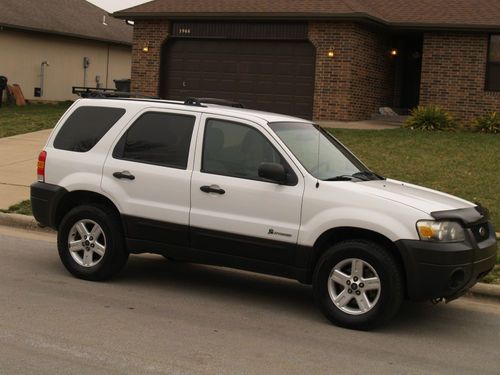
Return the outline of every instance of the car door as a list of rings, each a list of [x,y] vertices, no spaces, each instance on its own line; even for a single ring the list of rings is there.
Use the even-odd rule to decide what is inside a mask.
[[[192,179],[191,194],[190,234],[192,247],[231,256],[289,265],[293,265],[295,261],[295,251],[300,223],[302,198],[304,189],[303,177],[263,126],[242,119],[205,114],[201,118],[200,133],[198,138],[196,159]],[[280,163],[284,166],[288,176],[286,185],[266,181],[258,176],[258,166],[264,162]]]
[[[200,115],[192,112],[172,110],[149,109],[142,112],[118,138],[104,165],[102,184],[102,188],[119,206],[125,225],[126,236],[130,247],[146,251],[160,244],[175,246],[188,246],[188,234],[190,199],[190,181],[194,159],[195,134]]]

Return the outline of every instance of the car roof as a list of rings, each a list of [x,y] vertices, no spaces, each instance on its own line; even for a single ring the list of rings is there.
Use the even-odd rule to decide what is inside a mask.
[[[117,98],[93,99],[78,99],[80,105],[86,105],[113,106],[122,106],[126,103],[135,107],[140,107],[172,109],[185,110],[202,113],[208,113],[232,116],[246,118],[251,117],[258,118],[268,123],[277,122],[300,122],[311,123],[311,121],[287,115],[250,109],[240,108],[233,107],[215,104],[189,105],[181,101],[175,101],[156,99]]]

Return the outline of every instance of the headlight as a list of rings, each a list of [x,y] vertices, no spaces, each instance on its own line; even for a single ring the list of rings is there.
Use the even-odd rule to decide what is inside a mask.
[[[450,221],[430,221],[426,220],[417,222],[417,228],[419,236],[421,240],[443,242],[457,242],[464,241],[465,237],[465,232],[463,227],[459,223]]]

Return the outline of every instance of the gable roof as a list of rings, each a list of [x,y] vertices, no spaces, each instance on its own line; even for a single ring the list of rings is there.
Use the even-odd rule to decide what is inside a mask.
[[[0,26],[8,28],[27,30],[68,36],[127,45],[131,45],[133,29],[122,20],[115,19],[102,9],[84,0],[0,0],[1,4],[0,19]],[[107,26],[103,24],[103,16],[106,16]]]
[[[181,0],[155,0],[150,2],[114,13],[116,17],[126,19],[155,18],[174,18],[195,19],[201,18],[234,19],[299,19],[308,20],[315,19],[334,20],[345,19],[375,22],[386,26],[398,28],[461,29],[500,30],[500,0],[301,0]]]

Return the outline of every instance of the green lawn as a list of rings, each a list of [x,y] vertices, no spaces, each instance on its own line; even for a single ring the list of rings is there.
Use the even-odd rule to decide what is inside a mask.
[[[353,130],[335,129],[331,132],[373,170],[384,176],[425,186],[452,194],[474,202],[479,202],[489,209],[496,229],[500,231],[500,136],[487,134],[413,131],[408,129],[372,130]]]
[[[32,212],[30,200],[26,200],[11,206],[6,210],[4,210],[0,209],[0,212],[12,213],[26,215],[32,215]]]
[[[69,102],[64,102],[62,103],[49,105],[49,104],[39,105],[41,104],[29,104],[24,107],[9,106],[8,108],[4,103],[0,109],[0,138],[51,128],[55,125],[59,118],[64,113],[71,103]]]
[[[500,265],[496,265],[493,271],[491,272],[486,276],[484,278],[482,281],[482,282],[490,284],[496,284],[500,285]],[[500,261],[496,260],[498,261],[496,262],[500,264]]]

